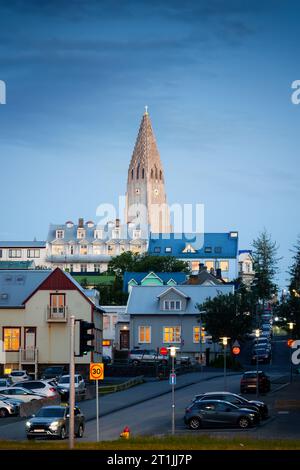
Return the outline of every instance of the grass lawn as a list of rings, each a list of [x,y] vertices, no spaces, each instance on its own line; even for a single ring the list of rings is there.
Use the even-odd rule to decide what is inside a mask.
[[[180,435],[174,437],[170,436],[160,437],[138,437],[127,440],[122,440],[106,441],[99,443],[92,443],[76,441],[75,448],[79,450],[300,450],[300,440],[272,440],[244,438],[242,436],[232,439],[210,437],[205,435]],[[39,440],[27,442],[23,441],[19,442],[13,441],[0,441],[0,450],[68,450],[68,442]]]
[[[81,283],[84,279],[86,280],[88,285],[98,285],[102,286],[113,285],[115,277],[114,276],[102,275],[94,275],[90,276],[84,275],[73,275],[73,277],[77,282]]]

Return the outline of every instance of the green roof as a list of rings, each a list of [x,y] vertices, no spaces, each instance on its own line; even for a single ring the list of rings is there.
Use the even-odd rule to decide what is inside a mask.
[[[0,270],[7,270],[12,269],[17,270],[30,269],[34,269],[35,266],[33,261],[0,261]]]

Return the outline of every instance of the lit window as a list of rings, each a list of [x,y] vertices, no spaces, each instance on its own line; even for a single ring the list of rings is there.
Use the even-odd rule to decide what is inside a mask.
[[[204,248],[204,252],[207,253],[212,253],[212,247],[207,246]]]
[[[194,326],[193,329],[193,343],[200,343],[200,327],[198,326]],[[202,327],[201,338],[202,336],[202,343],[205,343],[205,329],[206,328]]]
[[[149,326],[139,326],[139,343],[151,343],[151,327]]]
[[[27,257],[30,258],[39,258],[40,256],[40,250],[38,249],[28,249],[27,252]]]
[[[104,315],[103,318],[103,329],[106,330],[110,329],[110,316],[108,315]]]
[[[221,270],[222,271],[228,271],[229,269],[229,262],[227,261],[221,261],[219,262],[219,266]]]
[[[63,239],[64,237],[64,230],[56,230],[56,238],[59,239]]]
[[[78,239],[82,239],[85,238],[85,229],[81,228],[78,228],[77,233],[77,237]]]
[[[88,253],[88,246],[86,245],[81,245],[80,248],[80,254],[83,255],[87,255]]]
[[[112,340],[107,340],[103,339],[102,341],[102,345],[103,347],[107,347],[111,346]]]
[[[163,330],[163,342],[166,343],[180,343],[181,341],[181,327],[179,326],[172,326],[170,327],[164,327]]]
[[[205,262],[205,266],[206,266],[208,271],[210,271],[210,270],[215,268],[214,261],[207,261]]]
[[[199,269],[199,262],[197,261],[193,261],[191,264],[191,268],[193,272],[198,271]]]
[[[22,254],[22,250],[20,249],[10,249],[9,252],[9,258],[21,258]]]
[[[17,351],[19,350],[21,346],[20,341],[20,328],[11,328],[13,327],[8,328],[3,328],[4,344],[4,350],[7,351]]]
[[[65,294],[50,294],[50,302],[51,312],[54,313],[64,313],[65,305]]]
[[[165,300],[164,303],[164,310],[181,310],[181,301],[177,300]]]

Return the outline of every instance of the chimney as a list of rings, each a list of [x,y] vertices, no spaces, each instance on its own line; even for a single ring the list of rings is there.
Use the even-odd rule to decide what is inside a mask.
[[[115,221],[115,225],[117,229],[120,225],[120,220],[118,217]]]
[[[220,280],[222,280],[222,277],[221,270],[222,269],[218,268],[216,270],[216,278]]]
[[[79,218],[78,223],[78,228],[83,228],[84,226],[84,219],[83,218]]]

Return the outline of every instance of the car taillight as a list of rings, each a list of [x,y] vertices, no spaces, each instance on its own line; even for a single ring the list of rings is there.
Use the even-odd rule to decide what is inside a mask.
[[[49,390],[52,392],[56,392],[56,389],[52,387],[51,386]]]

